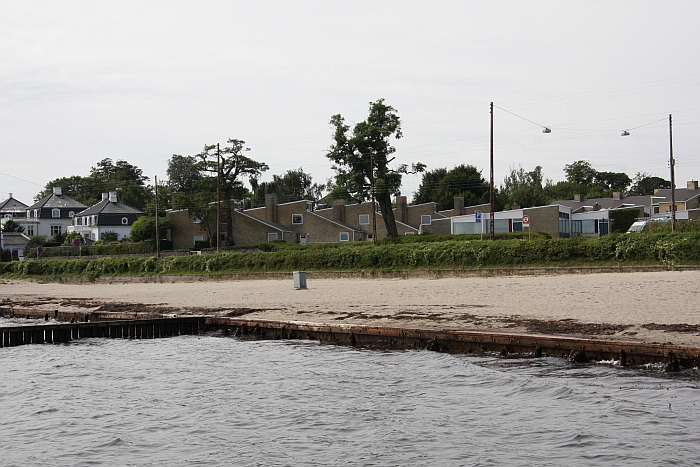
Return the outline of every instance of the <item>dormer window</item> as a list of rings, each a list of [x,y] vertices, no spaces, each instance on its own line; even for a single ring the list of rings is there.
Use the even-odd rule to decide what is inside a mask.
[[[35,209],[34,212],[34,217],[37,218],[39,217],[38,212],[39,211]]]
[[[4,218],[9,219],[13,218],[12,217],[12,214],[8,213],[9,214],[5,214],[4,217]]]
[[[128,219],[127,217],[123,217],[121,220],[122,225],[128,225]]]
[[[32,211],[28,210],[26,212],[26,217],[29,218],[31,217],[31,212]]]
[[[73,218],[75,214],[74,211],[70,211],[68,215],[69,215],[69,218]]]
[[[61,216],[60,209],[54,208],[56,209],[52,209],[52,218],[60,218]]]

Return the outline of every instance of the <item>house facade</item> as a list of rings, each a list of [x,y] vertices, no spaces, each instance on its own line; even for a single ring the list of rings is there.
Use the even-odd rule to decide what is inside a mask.
[[[93,241],[102,240],[105,232],[114,232],[117,236],[118,241],[130,235],[131,227],[136,220],[144,214],[143,211],[128,206],[118,201],[116,192],[102,193],[102,201],[88,208],[81,211],[74,215],[72,225],[67,226],[67,231],[72,232],[78,232],[82,237]]]
[[[87,206],[67,196],[62,194],[60,187],[54,187],[52,193],[27,208],[26,213],[25,225],[26,224],[25,234],[30,237],[36,235],[49,237],[67,232],[68,227],[72,225],[74,216],[78,213],[85,210]]]

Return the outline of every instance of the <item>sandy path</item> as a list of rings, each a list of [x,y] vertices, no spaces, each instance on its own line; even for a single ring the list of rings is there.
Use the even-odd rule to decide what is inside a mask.
[[[667,272],[442,279],[375,280],[343,279],[308,280],[308,290],[294,290],[291,274],[289,280],[256,280],[217,282],[154,283],[74,285],[23,281],[5,281],[0,284],[0,299],[7,305],[33,304],[38,308],[56,308],[95,307],[104,302],[121,302],[172,307],[180,314],[193,313],[225,314],[235,309],[245,317],[334,323],[346,323],[414,327],[432,327],[471,330],[500,330],[510,332],[540,333],[661,342],[700,346],[700,271],[671,272]]]

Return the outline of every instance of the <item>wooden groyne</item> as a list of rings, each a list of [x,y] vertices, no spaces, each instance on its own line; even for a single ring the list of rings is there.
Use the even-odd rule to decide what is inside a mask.
[[[616,360],[622,365],[678,362],[679,367],[700,367],[700,347],[666,344],[543,335],[413,328],[318,323],[204,316],[176,317],[153,313],[125,312],[89,312],[27,309],[0,307],[0,316],[65,321],[69,323],[0,327],[0,348],[26,344],[61,343],[83,338],[112,338],[147,339],[210,332],[218,332],[225,336],[237,336],[254,339],[307,339],[342,345],[392,349],[421,349],[453,353],[472,353],[495,352],[505,356],[555,356],[577,361],[599,360]]]
[[[192,334],[197,334],[204,329],[205,321],[204,317],[178,317],[172,318],[118,320],[57,324],[44,324],[0,327],[0,347],[11,347],[30,344],[63,343],[78,339],[93,338],[150,339]]]
[[[207,318],[207,327],[223,329],[225,335],[244,336],[260,339],[310,339],[344,345],[404,349],[422,349],[454,353],[468,353],[497,352],[504,356],[513,355],[548,356],[562,357],[580,362],[591,360],[617,360],[622,365],[634,365],[650,363],[671,363],[676,360],[680,366],[692,368],[700,365],[700,348],[677,345],[552,336],[466,331],[337,324],[333,325],[290,321],[286,322],[237,318]]]

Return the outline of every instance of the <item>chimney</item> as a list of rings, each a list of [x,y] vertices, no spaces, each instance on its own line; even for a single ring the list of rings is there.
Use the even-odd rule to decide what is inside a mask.
[[[53,194],[59,196],[63,193],[62,192],[61,187],[53,187]]]
[[[338,199],[333,201],[333,220],[337,222],[345,223],[345,199]]]
[[[9,198],[10,200],[13,196],[13,193],[9,193]]]
[[[464,207],[464,197],[454,197],[454,215],[457,216],[464,215],[465,212]]]
[[[688,181],[687,184],[687,189],[692,190],[698,190],[698,181]]]
[[[521,206],[518,204],[512,204],[511,209],[512,210],[519,210]]]
[[[612,197],[613,200],[622,200],[623,197],[621,192],[613,192]]]
[[[116,203],[117,201],[117,193],[115,192],[109,192],[109,201],[113,203]]]
[[[396,196],[396,220],[403,223],[407,222],[407,196]]]
[[[583,202],[584,200],[584,195],[582,194],[575,194],[574,197],[574,201],[579,202]]]
[[[265,195],[265,221],[277,223],[278,222],[277,193],[269,193]]]
[[[102,196],[102,201],[103,201],[107,199],[108,199],[109,194],[107,193],[103,193],[101,194]]]

